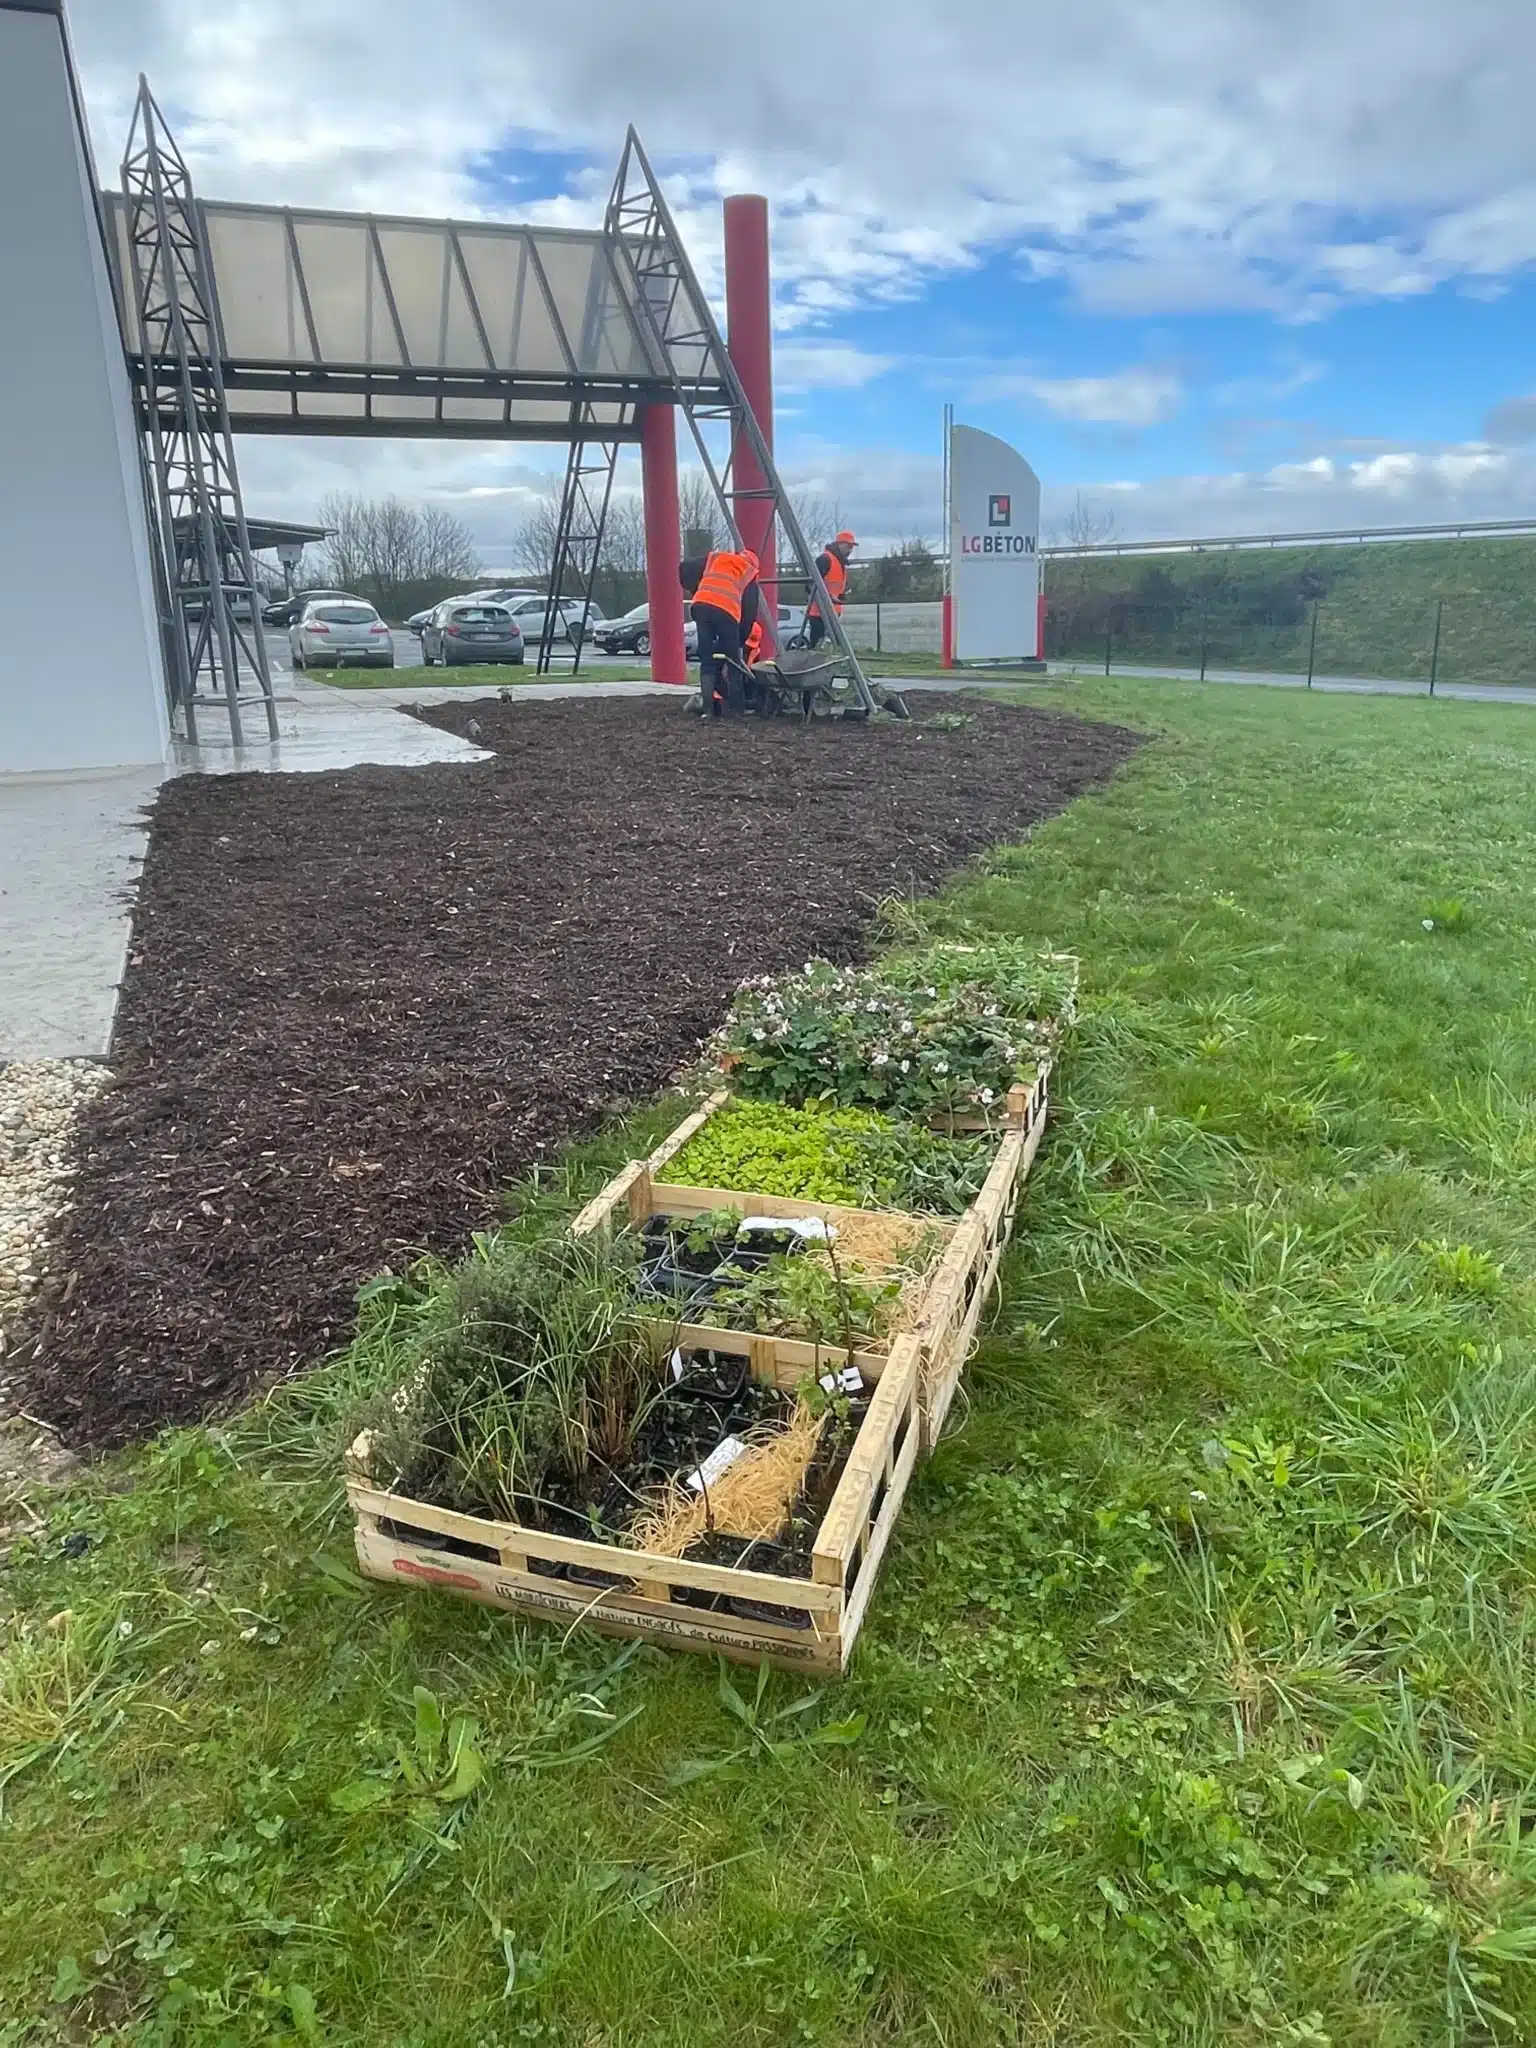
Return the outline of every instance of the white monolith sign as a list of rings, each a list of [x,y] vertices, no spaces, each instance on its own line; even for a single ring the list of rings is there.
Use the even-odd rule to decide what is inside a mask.
[[[980,430],[956,424],[951,430],[950,453],[951,578],[954,654],[956,660],[1031,659],[1040,656],[1039,557],[1040,483],[1027,461],[1007,443]]]
[[[165,757],[168,721],[137,426],[94,193],[94,179],[57,0],[0,0],[0,299],[0,614],[6,633],[0,652],[0,774],[153,765]]]

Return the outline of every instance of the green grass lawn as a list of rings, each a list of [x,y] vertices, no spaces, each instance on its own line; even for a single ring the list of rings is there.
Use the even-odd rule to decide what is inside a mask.
[[[480,689],[572,680],[568,665],[541,677],[531,661],[521,664],[462,664],[449,668],[422,665],[375,671],[346,668],[334,670],[311,669],[305,673],[314,680],[338,688],[357,690],[421,687],[460,687]],[[616,663],[583,667],[578,681],[650,680],[649,665]]]
[[[849,1678],[801,1715],[793,1679],[723,1684],[714,1666],[358,1582],[335,1478],[348,1407],[387,1343],[228,1428],[179,1433],[38,1505],[0,1577],[0,2044],[329,2042],[355,2048],[669,2048],[669,2044],[1325,2044],[1388,2048],[1536,2039],[1536,1369],[1535,724],[1494,707],[1115,682],[1046,697],[1164,731],[1118,780],[928,904],[893,908],[893,928],[1028,934],[1082,954],[1085,1009],[965,1411],[916,1484]],[[541,1199],[569,1203],[677,1112],[652,1110],[546,1179]],[[453,1781],[436,1722],[472,1716],[482,1782]]]

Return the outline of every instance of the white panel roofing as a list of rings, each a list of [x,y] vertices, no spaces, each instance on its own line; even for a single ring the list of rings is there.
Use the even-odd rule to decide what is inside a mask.
[[[561,380],[576,375],[648,379],[658,376],[601,232],[483,223],[413,220],[201,201],[226,360],[243,366],[383,370]],[[128,275],[122,201],[108,194],[117,222],[122,276]]]

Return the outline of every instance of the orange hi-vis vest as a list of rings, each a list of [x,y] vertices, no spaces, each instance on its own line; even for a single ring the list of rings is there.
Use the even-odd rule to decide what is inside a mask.
[[[717,551],[709,555],[693,598],[693,603],[713,606],[739,621],[741,616],[743,595],[759,573],[760,565],[758,556],[749,550],[739,552]]]
[[[749,667],[757,663],[763,654],[765,638],[762,622],[758,621],[753,626],[747,638],[744,651],[744,658]]]
[[[834,611],[840,614],[843,608],[843,598],[848,579],[848,568],[841,558],[829,551],[827,568],[822,577],[833,603]],[[819,599],[813,598],[808,609],[808,616],[820,617]]]

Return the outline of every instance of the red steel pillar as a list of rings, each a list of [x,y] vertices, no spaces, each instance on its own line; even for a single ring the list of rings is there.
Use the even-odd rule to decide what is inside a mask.
[[[724,253],[729,352],[770,453],[774,442],[771,296],[768,203],[762,195],[734,195],[724,200]],[[734,455],[735,517],[745,546],[757,554],[765,570],[762,579],[765,633],[776,644],[774,625],[777,614],[775,519],[772,501],[740,494],[763,489],[767,484],[750,444],[739,436]]]
[[[646,553],[646,576],[653,681],[686,686],[688,681],[682,591],[677,571],[682,551],[674,406],[668,403],[649,403],[639,408]]]

